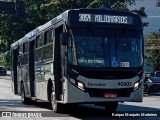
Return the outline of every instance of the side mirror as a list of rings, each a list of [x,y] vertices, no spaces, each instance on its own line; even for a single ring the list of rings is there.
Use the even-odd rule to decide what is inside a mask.
[[[66,46],[68,42],[68,36],[69,36],[67,32],[62,32],[60,36],[60,39],[62,43],[62,45]]]

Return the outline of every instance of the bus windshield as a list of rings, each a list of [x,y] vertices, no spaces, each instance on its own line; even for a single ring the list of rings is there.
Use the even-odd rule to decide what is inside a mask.
[[[68,51],[68,59],[70,64],[86,67],[137,67],[142,66],[142,55],[142,32],[133,30],[115,30],[95,29],[72,29],[72,40],[70,37],[68,44],[69,44]],[[75,61],[77,62],[72,62]]]

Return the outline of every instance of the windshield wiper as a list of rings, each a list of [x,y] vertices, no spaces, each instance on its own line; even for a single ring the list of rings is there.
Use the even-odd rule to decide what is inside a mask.
[[[116,53],[116,59],[118,57],[117,53],[118,55],[118,43],[117,38],[117,34],[115,32],[115,47],[116,51],[115,49]]]
[[[122,37],[124,34],[124,32],[125,34],[128,29],[128,27],[124,27],[122,31],[120,33],[118,37],[117,38],[117,33],[115,31],[115,45],[116,53],[116,57],[118,57],[117,53],[118,55],[118,48],[121,42],[122,38]]]
[[[128,30],[128,27],[124,27],[123,30],[120,33],[118,38],[118,40],[116,40],[116,46],[118,48],[121,42],[121,38],[122,38],[122,36],[124,35],[124,33],[126,33],[127,30]],[[117,37],[117,36],[116,36]],[[117,39],[117,38],[116,38]]]

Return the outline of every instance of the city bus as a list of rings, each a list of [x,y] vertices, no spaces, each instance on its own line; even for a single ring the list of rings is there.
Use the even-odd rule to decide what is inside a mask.
[[[143,82],[142,78],[143,74],[143,64],[144,52],[143,48],[144,44],[143,37],[143,24],[140,16],[135,13],[124,11],[100,9],[72,9],[64,12],[43,25],[36,28],[27,34],[22,38],[11,44],[11,57],[12,79],[12,88],[15,95],[20,95],[23,103],[28,104],[37,100],[43,100],[48,101],[54,112],[60,112],[65,105],[85,104],[93,104],[101,106],[104,106],[106,111],[116,111],[119,102],[123,102],[127,101],[134,102],[143,102]]]

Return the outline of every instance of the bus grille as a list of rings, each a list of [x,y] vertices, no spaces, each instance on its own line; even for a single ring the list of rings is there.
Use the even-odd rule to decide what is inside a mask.
[[[86,91],[89,95],[91,97],[104,97],[104,94],[107,93],[117,93],[117,97],[129,97],[131,93],[133,90],[132,88],[122,89],[99,89],[87,88]]]

